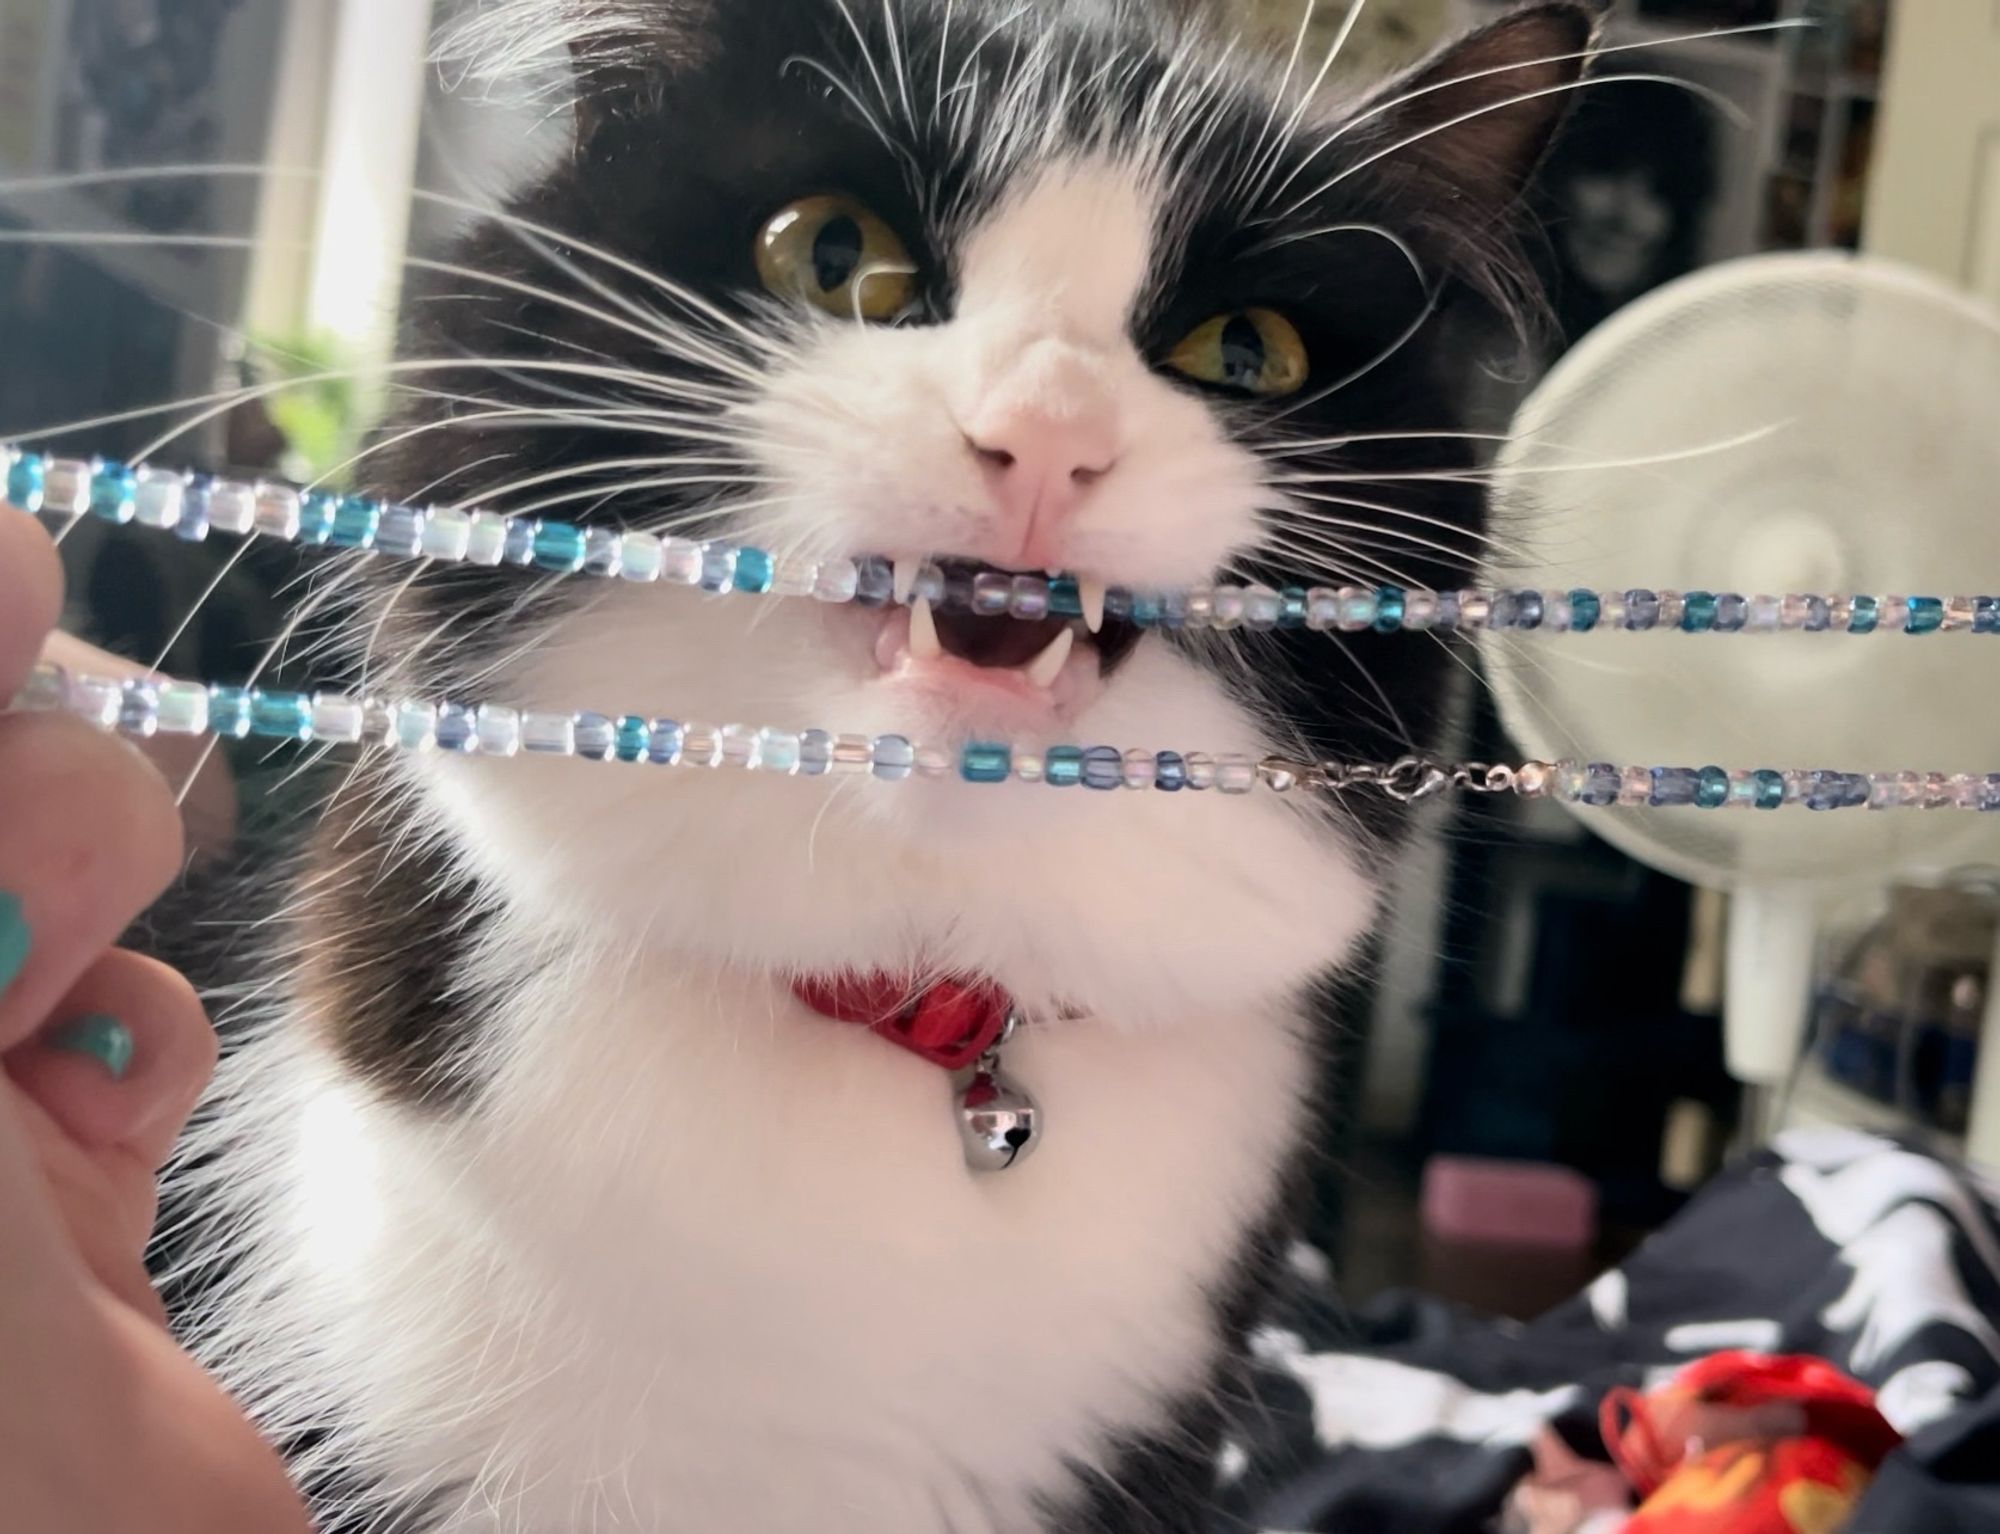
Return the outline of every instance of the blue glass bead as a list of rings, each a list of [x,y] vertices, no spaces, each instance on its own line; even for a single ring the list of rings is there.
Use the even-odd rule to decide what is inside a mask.
[[[829,732],[818,730],[809,730],[801,735],[799,772],[801,776],[814,777],[826,775],[831,771],[833,758],[834,738]]]
[[[882,781],[904,781],[911,777],[915,767],[915,751],[911,742],[905,737],[898,735],[878,736],[873,743],[872,764],[873,776]]]
[[[8,471],[6,486],[7,500],[18,509],[32,514],[40,511],[44,504],[46,488],[45,462],[39,454],[23,454],[15,460]]]
[[[218,686],[210,688],[208,717],[210,731],[223,738],[242,739],[249,734],[251,726],[252,697],[249,690],[237,687]]]
[[[538,568],[557,574],[574,573],[582,568],[586,547],[584,531],[576,525],[559,521],[544,521],[534,525],[531,560]]]
[[[1106,791],[1121,788],[1124,778],[1123,754],[1111,747],[1097,747],[1084,751],[1082,759],[1082,783],[1092,790]]]
[[[1049,616],[1048,585],[1042,578],[1030,575],[1018,575],[1012,580],[1007,611],[1016,620],[1039,621]]]
[[[931,603],[934,608],[939,607],[944,601],[946,582],[944,572],[936,566],[927,562],[921,566],[911,585],[910,595],[912,603],[920,598]]]
[[[1590,807],[1607,807],[1615,804],[1619,796],[1621,781],[1619,770],[1613,764],[1593,763],[1584,768],[1584,779],[1576,801]]]
[[[536,541],[540,524],[532,519],[512,518],[507,521],[504,528],[501,555],[502,562],[517,566],[526,567],[534,562]]]
[[[184,542],[197,543],[205,541],[211,530],[211,510],[212,482],[206,478],[197,478],[188,482],[180,491],[178,513],[173,523],[176,536]],[[143,484],[140,488],[141,497],[167,495],[173,493],[157,486],[150,491]]]
[[[880,556],[869,556],[856,561],[858,580],[855,600],[865,608],[879,608],[888,604],[894,597],[894,571],[890,561]]]
[[[1979,781],[1975,803],[1976,809],[1981,812],[1993,812],[2000,811],[2000,774],[1991,774]]]
[[[1279,627],[1283,629],[1300,629],[1306,627],[1308,615],[1308,594],[1304,588],[1293,587],[1282,590]]]
[[[1156,756],[1155,789],[1164,792],[1179,792],[1187,786],[1188,777],[1185,759],[1179,753],[1162,751]]]
[[[365,550],[373,547],[380,520],[380,505],[361,497],[351,496],[342,499],[337,505],[327,540],[334,546],[346,549]]]
[[[1105,611],[1107,620],[1129,621],[1133,612],[1134,595],[1128,588],[1113,587],[1106,592]]]
[[[1858,807],[1867,803],[1869,796],[1869,784],[1865,775],[1834,771],[1814,771],[1807,775],[1803,802],[1808,810],[1825,811]]]
[[[1654,807],[1680,807],[1694,804],[1698,793],[1698,775],[1694,769],[1656,767],[1651,770],[1651,787],[1648,803]]]
[[[1715,625],[1718,601],[1713,593],[1702,591],[1690,591],[1684,595],[1681,627],[1684,632],[1697,633],[1710,631]]]
[[[622,535],[610,528],[590,528],[585,531],[585,571],[594,577],[605,579],[623,577],[638,583],[645,583],[658,578],[658,567],[648,559],[659,547],[657,541],[646,535],[634,535],[630,545],[636,556],[628,562],[626,555],[627,543]]]
[[[646,747],[646,759],[654,765],[671,767],[678,764],[682,757],[684,745],[684,729],[678,721],[662,718],[653,720],[649,728]]]
[[[1084,754],[1081,749],[1071,746],[1050,747],[1046,755],[1045,781],[1052,786],[1059,787],[1076,786],[1083,781]]]
[[[2000,633],[2000,597],[1979,596],[1974,598],[1973,632],[1987,634]]]
[[[1852,598],[1849,632],[1856,634],[1869,634],[1876,631],[1879,619],[1879,602],[1875,596],[1857,595]]]
[[[1785,785],[1783,773],[1774,770],[1760,769],[1751,773],[1755,791],[1754,808],[1761,810],[1777,810],[1785,803]]]
[[[1905,628],[1909,634],[1928,634],[1936,631],[1942,626],[1944,618],[1944,604],[1940,598],[1911,595],[1907,601],[1908,613]]]
[[[149,737],[156,733],[159,723],[160,697],[157,685],[144,680],[135,679],[124,682],[122,690],[117,727],[126,734]]]
[[[1159,627],[1162,617],[1162,604],[1158,594],[1150,592],[1134,594],[1131,612],[1131,620],[1135,626],[1145,629]]]
[[[1804,632],[1828,632],[1831,626],[1831,612],[1829,603],[1825,597],[1817,595],[1807,595],[1805,601],[1805,616],[1802,626]]]
[[[258,738],[302,741],[310,739],[312,731],[312,707],[310,698],[301,693],[258,691],[251,695],[249,733]]]
[[[1740,593],[1721,593],[1716,596],[1713,627],[1716,632],[1731,633],[1740,632],[1746,625],[1748,614],[1748,602]]]
[[[1049,582],[1049,611],[1051,615],[1069,618],[1081,618],[1083,614],[1079,583],[1073,576],[1062,575],[1051,578]]]
[[[1436,608],[1432,626],[1435,631],[1453,631],[1458,627],[1461,616],[1461,605],[1459,595],[1456,591],[1441,591],[1435,594]]]
[[[1187,595],[1183,590],[1175,589],[1161,594],[1161,627],[1172,630],[1180,630],[1186,626],[1188,612]]]
[[[1653,629],[1658,621],[1660,607],[1659,598],[1655,592],[1643,589],[1635,589],[1625,592],[1626,612],[1625,627],[1632,631],[1644,631]]]
[[[438,708],[434,729],[434,738],[439,749],[452,753],[468,753],[476,749],[478,742],[476,717],[473,711],[463,705],[447,703]]]
[[[331,539],[341,503],[341,497],[327,491],[315,491],[300,497],[300,522],[295,542],[309,546],[324,546]]]
[[[136,515],[137,479],[133,471],[122,464],[106,462],[98,465],[92,477],[90,487],[90,510],[103,520],[119,524],[129,523]]]
[[[422,511],[406,506],[386,506],[381,509],[375,536],[375,547],[382,552],[397,557],[416,558],[422,551],[426,517]]]
[[[1570,609],[1570,627],[1573,632],[1589,632],[1595,629],[1601,617],[1601,601],[1594,591],[1578,589],[1568,593]]]
[[[762,595],[769,593],[775,578],[775,560],[769,552],[754,548],[743,548],[738,550],[733,582],[735,591],[743,594]]]
[[[734,589],[737,552],[731,545],[711,544],[701,550],[701,568],[697,583],[703,591],[713,594],[727,593]]]
[[[609,717],[597,712],[580,712],[574,718],[576,755],[589,760],[604,761],[611,757],[615,748],[615,726]]]
[[[1721,808],[1727,804],[1730,791],[1729,773],[1720,767],[1708,766],[1700,769],[1697,775],[1697,785],[1695,799],[1696,806],[1703,809]]]
[[[636,716],[625,716],[617,721],[614,734],[614,754],[620,762],[637,763],[645,759],[651,742],[651,727],[646,719]]]
[[[996,784],[1008,781],[1012,772],[1012,757],[1010,748],[1004,744],[970,743],[964,749],[961,765],[961,774],[966,782],[977,784]]]
[[[966,611],[972,609],[975,590],[974,576],[964,568],[955,567],[945,572],[943,608],[952,611]],[[1069,616],[1081,616],[1080,596],[1077,613]],[[1052,588],[1052,611],[1055,610]]]
[[[1393,633],[1401,628],[1406,610],[1406,594],[1401,587],[1385,586],[1376,591],[1376,614],[1373,625],[1375,631],[1383,633]],[[1537,598],[1537,617],[1539,620],[1539,598]]]

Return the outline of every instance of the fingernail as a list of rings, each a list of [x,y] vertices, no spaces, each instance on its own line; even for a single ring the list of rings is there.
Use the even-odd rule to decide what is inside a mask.
[[[93,1014],[66,1024],[47,1038],[48,1047],[61,1051],[89,1056],[99,1061],[114,1081],[123,1079],[130,1070],[135,1052],[135,1043],[130,1030],[118,1020],[107,1015]]]
[[[26,963],[32,946],[31,935],[19,898],[0,890],[0,991],[4,991],[19,975]]]

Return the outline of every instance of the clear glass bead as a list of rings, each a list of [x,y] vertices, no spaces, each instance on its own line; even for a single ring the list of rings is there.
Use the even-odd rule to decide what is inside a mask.
[[[1152,789],[1157,781],[1157,758],[1155,753],[1131,749],[1125,753],[1123,761],[1123,781],[1126,788],[1134,790]]]
[[[1046,770],[1046,760],[1040,752],[1018,751],[1013,755],[1013,774],[1022,783],[1038,784],[1043,781]]]
[[[1197,586],[1188,589],[1185,595],[1185,626],[1191,630],[1205,629],[1213,626],[1215,615],[1215,594],[1213,588]]]
[[[1434,628],[1438,612],[1438,595],[1434,592],[1423,590],[1412,590],[1405,593],[1403,627],[1411,632],[1424,632]]]
[[[1549,764],[1531,761],[1522,765],[1517,771],[1515,780],[1517,792],[1524,797],[1537,798],[1549,796],[1553,788],[1557,769]]]
[[[489,705],[481,707],[476,714],[475,727],[480,754],[506,758],[516,757],[522,747],[522,723],[520,714],[514,709]]]
[[[1785,595],[1781,600],[1779,624],[1781,629],[1789,631],[1803,630],[1806,626],[1809,614],[1809,600],[1806,596],[1794,593]]]
[[[1751,596],[1748,602],[1745,629],[1752,632],[1774,632],[1780,625],[1782,604],[1780,598],[1765,593]]]
[[[584,552],[583,568],[586,573],[599,578],[618,578],[623,572],[623,539],[619,533],[611,529],[592,527],[584,530]]]
[[[46,462],[44,511],[78,516],[89,509],[93,466],[80,460],[53,457]]]
[[[509,519],[489,511],[477,511],[470,514],[467,546],[465,560],[475,566],[494,567],[502,563],[507,554],[508,546]]]
[[[1185,758],[1188,787],[1195,790],[1207,790],[1215,787],[1218,775],[1218,765],[1215,758],[1205,753],[1188,753]]]
[[[1892,773],[1875,773],[1869,775],[1869,797],[1867,807],[1871,810],[1885,810],[1901,807],[1901,788],[1899,775]]]
[[[1337,628],[1339,616],[1339,601],[1337,592],[1329,588],[1315,588],[1307,593],[1307,628],[1316,632],[1327,632]]]
[[[1473,590],[1465,590],[1458,593],[1458,627],[1465,631],[1474,632],[1485,628],[1491,616],[1492,607],[1491,598],[1485,593]]]
[[[430,510],[420,539],[420,551],[425,558],[454,563],[466,560],[469,554],[473,521],[468,513],[452,507],[438,507]]]
[[[854,601],[859,590],[859,571],[853,560],[842,558],[821,563],[817,572],[813,595],[819,601],[831,604],[842,604]]]
[[[1852,621],[1853,607],[1850,596],[1836,594],[1827,598],[1828,627],[1835,632],[1847,632]]]
[[[812,777],[823,776],[830,772],[832,766],[833,738],[827,732],[820,730],[809,730],[802,733],[800,751],[800,775]]]
[[[160,688],[159,728],[162,734],[189,736],[205,734],[208,724],[209,695],[206,687],[194,683],[168,682]]]
[[[150,738],[158,731],[159,687],[149,679],[129,679],[123,684],[120,709],[117,722],[120,732],[139,738]]]
[[[436,745],[436,709],[433,705],[407,700],[396,708],[395,743],[405,751],[424,752]]]
[[[856,735],[840,735],[835,738],[832,757],[833,771],[839,775],[866,774],[873,766],[873,742],[869,737]]]
[[[1642,767],[1626,767],[1621,775],[1617,802],[1622,806],[1637,806],[1649,803],[1652,792],[1652,775],[1649,769]]]
[[[766,729],[759,732],[754,758],[757,769],[768,774],[783,776],[796,775],[800,766],[800,736],[795,732]]]
[[[134,494],[134,520],[141,525],[156,528],[172,528],[180,523],[189,485],[183,474],[152,468],[144,468],[137,472]],[[209,523],[216,526],[211,504]],[[227,528],[224,531],[239,531],[243,529]]]
[[[1257,782],[1257,765],[1246,756],[1227,754],[1217,758],[1214,765],[1216,786],[1222,793],[1230,795],[1246,795],[1253,791]]]
[[[883,735],[872,741],[871,756],[871,769],[874,777],[882,781],[901,782],[911,777],[915,768],[915,748],[907,738],[899,735]]]
[[[122,685],[118,681],[86,675],[76,675],[69,679],[66,705],[69,711],[103,729],[116,728],[122,702]]]
[[[724,725],[721,734],[723,766],[741,770],[754,770],[759,764],[761,743],[758,730],[739,724]]]
[[[1900,632],[1905,629],[1909,616],[1909,604],[1906,595],[1889,595],[1882,598],[1879,605],[1878,628],[1885,631]]]
[[[700,723],[691,723],[685,726],[683,740],[683,763],[690,767],[713,768],[720,765],[722,754],[721,731],[714,726]]]
[[[572,756],[576,755],[576,723],[573,715],[541,712],[530,712],[523,715],[521,721],[522,744],[526,751],[533,754]]]
[[[1213,608],[1209,626],[1218,631],[1230,631],[1242,626],[1245,612],[1245,594],[1242,588],[1235,586],[1218,586],[1213,592]]]
[[[1685,614],[1685,598],[1683,593],[1669,590],[1662,590],[1657,593],[1659,605],[1658,626],[1667,629],[1678,629]]]
[[[1954,795],[1950,776],[1943,773],[1932,773],[1924,775],[1923,806],[1927,811],[1954,807]]]
[[[386,747],[393,738],[395,727],[395,708],[388,700],[377,697],[363,699],[362,745],[370,747]]]
[[[779,559],[775,566],[771,590],[773,594],[786,597],[809,597],[814,591],[818,574],[818,561],[795,556]]]
[[[1946,600],[1942,628],[1948,631],[1962,631],[1971,629],[1975,611],[1975,599],[1970,596],[1955,596]]]
[[[931,780],[941,780],[952,776],[954,763],[950,753],[938,747],[919,744],[915,752],[916,771],[919,777]]]
[[[1572,626],[1573,608],[1568,593],[1560,591],[1551,591],[1543,594],[1543,609],[1542,628],[1552,632],[1568,632]]]
[[[297,492],[285,486],[265,485],[259,488],[256,499],[254,526],[257,533],[285,541],[295,540],[299,535],[302,520],[301,499]]]
[[[1555,778],[1555,795],[1564,803],[1575,803],[1580,801],[1587,781],[1587,773],[1584,765],[1576,762],[1566,761],[1558,765]]]
[[[1955,808],[1973,810],[1980,808],[1984,785],[1982,777],[1966,774],[1951,776],[1949,781],[1952,803]]]
[[[326,744],[358,744],[362,739],[363,709],[360,701],[343,695],[321,692],[313,697],[311,721],[313,739]]]
[[[1243,626],[1251,631],[1266,632],[1276,629],[1282,615],[1283,601],[1278,592],[1262,586],[1254,586],[1244,589]]]

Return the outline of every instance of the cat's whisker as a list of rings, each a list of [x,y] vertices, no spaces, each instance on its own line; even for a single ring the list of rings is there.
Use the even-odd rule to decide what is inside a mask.
[[[1418,337],[1436,314],[1443,290],[1439,287],[1428,288],[1426,299],[1419,312],[1401,332],[1374,356],[1332,383],[1289,402],[1268,418],[1268,425],[1289,419],[1300,411],[1319,404],[1359,382],[1387,363]]]
[[[1301,123],[1318,98],[1327,78],[1337,63],[1369,0],[1353,0],[1312,82],[1299,96],[1266,164],[1246,193],[1245,201],[1254,205],[1271,199],[1270,182],[1282,162],[1283,149],[1295,136]],[[1279,195],[1291,183],[1289,179],[1279,189]]]
[[[1330,495],[1313,495],[1293,492],[1294,500],[1302,499],[1312,502],[1310,506],[1290,505],[1276,515],[1285,521],[1314,521],[1330,525],[1343,523],[1380,532],[1386,536],[1405,536],[1399,528],[1373,523],[1359,523],[1318,510],[1318,506],[1340,506],[1374,513],[1378,516],[1428,527],[1460,537],[1498,552],[1507,550],[1507,541],[1495,534],[1396,504]],[[1517,555],[1522,551],[1516,548],[1510,551]]]

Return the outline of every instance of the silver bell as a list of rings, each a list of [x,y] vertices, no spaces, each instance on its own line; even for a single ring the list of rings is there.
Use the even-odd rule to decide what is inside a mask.
[[[967,1164],[974,1172],[991,1173],[1008,1170],[1032,1152],[1039,1140],[1039,1110],[1034,1100],[1000,1073],[998,1062],[990,1055],[971,1071],[960,1090],[957,1101],[959,1125]]]

